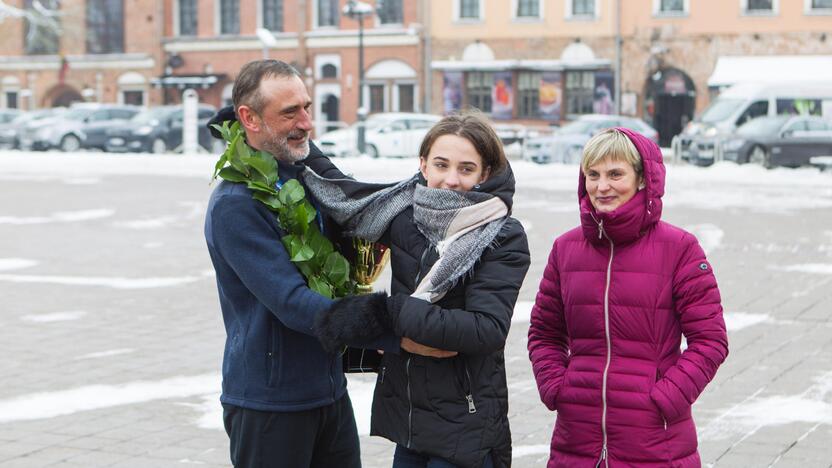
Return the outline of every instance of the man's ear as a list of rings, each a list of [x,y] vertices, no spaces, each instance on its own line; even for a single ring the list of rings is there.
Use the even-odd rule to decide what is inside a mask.
[[[246,131],[249,131],[255,133],[260,132],[262,121],[259,115],[252,109],[248,106],[242,105],[237,108],[237,115],[240,123]]]

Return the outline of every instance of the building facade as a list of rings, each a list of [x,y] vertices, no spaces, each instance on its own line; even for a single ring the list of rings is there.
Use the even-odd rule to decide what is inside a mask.
[[[355,121],[359,105],[359,28],[363,39],[364,71],[363,106],[370,111],[423,111],[423,76],[422,29],[419,24],[421,2],[404,0],[370,1],[375,11],[364,17],[361,29],[357,17],[344,15],[348,0],[62,0],[52,0],[61,33],[22,19],[6,19],[3,24],[6,38],[0,47],[0,73],[2,88],[0,106],[28,109],[58,106],[81,100],[153,105],[179,102],[184,89],[196,89],[201,101],[218,106],[231,103],[231,87],[240,68],[247,62],[265,57],[280,59],[293,64],[303,75],[315,103],[314,112],[318,131]],[[26,10],[33,8],[31,0],[15,0],[13,6]]]
[[[36,4],[54,12],[60,33],[52,25],[7,18],[3,21],[4,39],[0,44],[0,106],[28,109],[60,105],[79,100],[153,105],[179,102],[183,89],[196,88],[202,101],[218,106],[230,103],[232,83],[243,63],[266,56],[290,62],[302,72],[313,98],[317,132],[354,122],[360,106],[369,112],[406,111],[445,113],[468,107],[480,108],[498,122],[545,126],[560,123],[586,113],[620,113],[639,116],[658,129],[665,144],[731,80],[714,73],[730,60],[751,57],[815,56],[821,61],[832,56],[832,0],[365,0],[375,11],[364,19],[361,35],[358,20],[343,13],[350,0],[39,0],[6,0],[7,4],[31,12]],[[359,36],[363,36],[364,82],[359,103]],[[770,69],[782,69],[773,58]]]

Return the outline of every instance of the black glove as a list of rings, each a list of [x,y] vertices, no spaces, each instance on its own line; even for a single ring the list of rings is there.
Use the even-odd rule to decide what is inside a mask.
[[[223,122],[228,121],[232,122],[238,120],[233,106],[227,106],[222,108],[211,118],[207,124],[207,126],[211,134],[214,138],[221,139],[223,138],[221,134],[216,129],[211,126],[216,124],[221,126]]]
[[[328,310],[320,312],[316,315],[313,331],[325,350],[330,353],[340,352],[348,344],[360,344],[374,339],[387,332],[392,331],[392,320],[387,307],[387,292],[379,292],[370,294],[344,297],[335,302]]]

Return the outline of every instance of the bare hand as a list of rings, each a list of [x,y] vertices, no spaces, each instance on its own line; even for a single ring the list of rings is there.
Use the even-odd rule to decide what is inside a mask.
[[[447,351],[434,348],[420,344],[406,337],[402,337],[400,347],[410,353],[428,357],[439,358],[449,358],[457,355],[459,353],[452,351]]]

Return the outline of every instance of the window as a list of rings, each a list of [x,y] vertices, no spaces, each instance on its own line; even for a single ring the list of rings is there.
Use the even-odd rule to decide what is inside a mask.
[[[492,95],[493,75],[489,72],[470,72],[467,77],[466,90],[469,107],[478,109],[486,113],[490,113],[492,109]]]
[[[517,0],[516,17],[521,18],[540,18],[540,0]]]
[[[338,0],[317,0],[317,23],[318,27],[331,26],[337,26],[339,14],[338,4]]]
[[[459,0],[459,19],[480,19],[480,0]]]
[[[768,101],[755,101],[745,110],[737,120],[736,125],[737,127],[757,117],[764,116],[768,114]]]
[[[86,5],[86,49],[88,53],[94,54],[117,53],[124,52],[124,9],[123,0],[87,0]]]
[[[776,100],[776,110],[778,115],[784,114],[795,115],[822,115],[822,103],[820,99],[795,99],[785,98]]]
[[[806,4],[805,7],[806,13],[828,13],[832,12],[832,0],[806,0]]]
[[[124,104],[141,106],[144,105],[144,92],[137,90],[130,91],[122,91],[123,100],[122,101]]]
[[[6,107],[10,109],[14,109],[18,108],[18,91],[9,91],[5,93],[6,101]]]
[[[743,9],[745,13],[755,14],[756,13],[769,14],[775,12],[775,0],[743,0]]]
[[[571,16],[595,16],[595,0],[570,0],[572,8],[571,12]]]
[[[566,79],[567,109],[567,114],[586,114],[593,113],[594,93],[595,83],[594,76],[594,72],[588,71],[581,71],[577,72],[566,72]]]
[[[537,72],[520,72],[518,76],[518,118],[535,118],[539,117],[539,102],[541,78],[541,73]]]
[[[402,0],[377,0],[376,8],[376,12],[379,18],[381,24],[403,24],[403,7]]]
[[[49,20],[35,24],[27,19],[24,24],[24,41],[26,54],[34,55],[57,54],[58,52],[59,39],[56,31],[59,25],[59,20],[58,16],[44,15],[41,11],[45,9],[48,12],[57,12],[59,4],[57,0],[24,0],[24,8],[28,13]]]
[[[403,112],[414,112],[415,106],[414,107],[415,99],[415,86],[412,84],[397,84],[398,94],[398,111]]]
[[[329,63],[322,66],[321,71],[321,78],[337,78],[337,67],[334,65]]]
[[[198,23],[197,0],[178,0],[178,15],[179,35],[186,36],[196,36]]]
[[[826,122],[819,120],[807,120],[806,123],[808,131],[826,131],[830,128]]]
[[[656,11],[653,12],[660,15],[675,15],[686,14],[688,7],[688,0],[658,0]]]
[[[239,34],[240,28],[239,5],[239,0],[220,0],[220,34]]]
[[[375,85],[368,85],[369,93],[369,113],[384,112],[384,96],[385,86],[380,84]]]
[[[263,27],[271,31],[283,31],[283,0],[262,0]]]
[[[581,72],[567,72],[566,77],[567,109],[567,113],[572,114],[584,114],[593,112],[594,92],[594,73],[589,71],[583,71]]]

